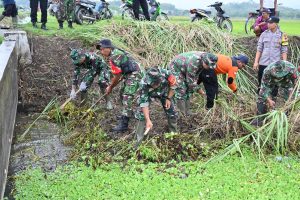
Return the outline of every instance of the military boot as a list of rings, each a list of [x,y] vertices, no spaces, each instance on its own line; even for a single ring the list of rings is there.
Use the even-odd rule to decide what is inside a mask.
[[[46,23],[42,23],[41,28],[41,29],[46,30],[48,30],[46,26]]]
[[[116,132],[121,132],[126,131],[128,130],[128,126],[129,118],[130,117],[124,116],[123,115],[119,121],[119,123],[115,128],[111,129]]]
[[[12,20],[13,28],[17,28],[18,22],[18,17],[16,16],[17,17],[12,17]],[[1,21],[1,20],[0,19],[0,21]]]
[[[186,114],[186,105],[185,100],[177,100],[177,107],[182,115],[185,116],[186,116],[187,112]]]
[[[135,146],[138,147],[139,145],[142,141],[144,137],[144,133],[146,125],[146,122],[141,120],[139,120],[137,124],[136,131],[136,136],[137,142]]]
[[[37,23],[35,22],[32,23],[33,28],[38,28]]]
[[[263,102],[258,102],[257,105],[257,115],[262,115],[267,113],[267,105]],[[264,116],[260,116],[256,118],[257,119],[252,120],[251,125],[256,126],[262,126],[264,118],[265,118]]]
[[[72,29],[73,29],[72,22],[73,21],[68,21],[68,27]]]
[[[58,29],[61,30],[59,29],[63,29],[63,21],[58,21],[59,27]]]
[[[169,132],[177,132],[177,118],[175,117],[171,117],[173,118],[168,118],[168,126]]]

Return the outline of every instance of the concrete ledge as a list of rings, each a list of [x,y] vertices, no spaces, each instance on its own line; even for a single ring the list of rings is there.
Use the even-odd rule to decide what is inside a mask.
[[[4,41],[0,47],[0,199],[2,199],[4,194],[7,176],[8,167],[12,140],[13,134],[16,115],[18,96],[18,85],[17,74],[18,58],[16,45],[16,41]]]

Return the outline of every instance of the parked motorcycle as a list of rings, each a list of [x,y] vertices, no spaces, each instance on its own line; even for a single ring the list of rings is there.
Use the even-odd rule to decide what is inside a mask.
[[[164,12],[161,11],[161,7],[159,2],[155,2],[155,3],[149,5],[151,6],[150,10],[149,14],[150,12],[151,21],[168,21],[169,19],[168,20],[168,15]]]
[[[85,22],[90,23],[88,24],[94,23],[97,19],[101,19],[100,18],[99,12],[95,11],[96,3],[88,0],[76,0],[75,5],[76,3],[75,12],[75,19],[76,23],[81,24],[82,24]]]
[[[101,0],[101,4],[98,4],[96,7],[96,11],[100,13],[99,14],[100,19],[111,19],[113,16],[112,12],[109,8],[109,6],[110,4],[104,0]]]
[[[152,21],[158,21],[169,20],[167,14],[161,11],[161,8],[160,3],[156,3],[152,5],[151,4],[150,12],[150,16]],[[132,0],[122,0],[123,3],[120,8],[122,11],[122,19],[135,19],[132,4],[133,4]],[[145,20],[145,17],[141,8],[140,7],[139,14],[139,19],[141,20]]]
[[[222,2],[215,2],[214,4],[207,6],[210,7],[214,7],[217,12],[215,16],[211,17],[211,11],[206,10],[202,9],[192,9],[190,10],[191,16],[191,21],[193,22],[201,20],[207,20],[208,22],[212,22],[216,23],[219,28],[225,30],[229,31],[227,32],[232,32],[233,28],[233,26],[229,16],[227,15],[225,15],[225,11],[221,8],[222,4]]]
[[[131,0],[122,0],[123,4],[120,7],[122,13],[122,17],[123,21],[125,19],[135,19],[133,9],[133,1]],[[139,18],[141,20],[145,20],[145,16],[141,13],[143,13],[140,7]]]

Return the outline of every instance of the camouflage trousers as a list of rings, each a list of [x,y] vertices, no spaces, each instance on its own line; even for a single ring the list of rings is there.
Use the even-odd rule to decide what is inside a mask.
[[[98,77],[98,82],[97,82],[101,90],[101,91],[107,89],[105,88],[109,85],[110,81],[110,73],[108,73],[102,72],[104,73],[100,73],[100,75]],[[87,75],[83,77],[82,81],[86,82],[87,88],[89,88],[93,82],[95,76],[91,74],[87,74]]]
[[[120,91],[120,95],[122,103],[122,114],[123,116],[132,117],[133,115],[133,104],[135,100],[135,96],[137,93],[139,87],[139,83],[141,80],[143,76],[142,72],[134,72],[124,76],[123,84]]]
[[[58,21],[65,21],[65,20],[73,22],[74,20],[75,22],[75,5],[74,0],[61,0],[58,6],[58,11],[56,13],[56,17]]]
[[[175,90],[175,99],[178,100],[189,100],[192,95],[194,91],[200,89],[200,86],[196,86],[192,91],[189,87],[188,81],[186,80],[186,76],[181,70],[182,66],[181,64],[176,62],[177,61],[174,61],[168,66],[168,70],[173,71],[171,72],[175,75],[177,83],[177,87]],[[195,80],[195,85],[197,81],[198,80]]]
[[[179,78],[175,77],[177,78],[177,88],[175,90],[175,99],[178,100],[189,100],[193,94],[195,90],[196,91],[197,91],[202,87],[199,85],[192,89],[194,90],[192,90],[190,89],[188,83],[184,80],[186,79],[179,76]]]
[[[260,115],[264,114],[268,112],[268,108],[266,100],[265,101],[259,93],[257,101],[257,114]],[[287,101],[289,97],[289,92],[290,94],[289,88],[283,88],[283,97],[285,101]],[[272,92],[277,89],[278,91],[278,87],[273,86],[275,87],[271,88],[269,88]],[[275,101],[276,101],[276,96],[273,95],[273,93],[271,93],[272,100]]]
[[[165,114],[166,114],[168,119],[176,119],[178,115],[176,110],[174,106],[174,100],[172,99],[170,108],[167,111],[166,107],[165,109],[166,97],[161,97],[160,99],[159,97],[162,106],[164,110]],[[145,118],[141,107],[139,107],[135,115],[136,118],[141,121],[145,121]]]

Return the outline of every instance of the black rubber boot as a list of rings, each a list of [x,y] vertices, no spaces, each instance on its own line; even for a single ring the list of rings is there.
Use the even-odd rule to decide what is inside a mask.
[[[168,126],[169,132],[177,132],[177,121],[176,117],[172,118],[168,118]]]
[[[180,112],[183,116],[186,116],[187,115],[186,106],[186,101],[184,100],[177,100],[177,107]]]
[[[42,23],[41,28],[41,29],[46,30],[48,30],[46,26],[46,23]]]
[[[68,27],[72,29],[73,29],[72,22],[73,21],[68,21]]]
[[[33,28],[38,28],[38,27],[36,23],[37,22],[33,22],[32,24]]]
[[[112,131],[119,132],[127,131],[128,130],[128,126],[129,118],[130,117],[124,116],[123,115],[119,121],[119,123],[114,129],[113,127]]]
[[[61,30],[59,29],[63,29],[63,21],[58,21],[59,27],[58,29]]]
[[[258,103],[257,104],[257,115],[262,115],[267,113],[267,105],[264,103],[260,102]],[[263,122],[265,117],[261,116],[259,117],[258,117],[251,122],[251,125],[256,126],[262,126]]]

